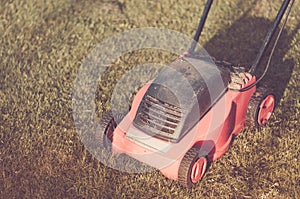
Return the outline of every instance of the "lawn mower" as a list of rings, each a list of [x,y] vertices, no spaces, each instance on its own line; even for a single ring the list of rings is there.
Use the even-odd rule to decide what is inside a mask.
[[[276,100],[274,92],[266,86],[258,85],[265,75],[275,48],[293,5],[294,1],[284,0],[274,21],[252,66],[247,70],[223,61],[216,61],[212,62],[196,54],[196,47],[213,1],[208,0],[205,6],[193,41],[189,50],[168,66],[162,69],[156,77],[141,88],[133,100],[131,110],[125,116],[113,115],[111,111],[104,114],[100,123],[100,145],[106,148],[110,148],[115,154],[125,154],[137,160],[160,170],[165,177],[178,181],[185,187],[190,188],[202,179],[210,163],[222,156],[229,148],[233,137],[241,132],[247,124],[262,128],[266,124],[274,110]],[[285,14],[287,14],[280,29],[270,53],[268,62],[262,75],[258,78],[256,72],[257,67],[261,64],[262,59],[268,49],[278,27]]]

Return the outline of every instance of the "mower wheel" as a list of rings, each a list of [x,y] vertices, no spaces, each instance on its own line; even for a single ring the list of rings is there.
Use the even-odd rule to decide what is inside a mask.
[[[207,169],[209,163],[207,157],[207,152],[203,151],[200,151],[200,149],[196,147],[192,147],[184,156],[180,164],[178,174],[178,180],[181,185],[187,188],[191,188],[193,186],[202,179]]]
[[[252,126],[261,127],[265,125],[271,116],[274,110],[275,106],[275,94],[269,89],[265,87],[261,86],[262,87],[258,87],[254,94],[252,96],[249,103],[247,111],[247,123]]]
[[[100,144],[102,148],[103,147],[107,149],[110,149],[113,141],[113,135],[114,131],[117,126],[117,122],[120,122],[123,117],[120,115],[116,115],[114,119],[113,113],[109,111],[103,116],[99,126],[100,128],[98,132]]]

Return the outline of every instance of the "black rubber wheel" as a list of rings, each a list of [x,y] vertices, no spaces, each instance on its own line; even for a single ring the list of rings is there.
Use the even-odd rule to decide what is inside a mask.
[[[191,188],[201,180],[205,173],[209,163],[207,157],[207,152],[203,151],[200,151],[200,149],[196,147],[192,147],[185,155],[182,160],[179,167],[178,176],[178,180],[181,185],[187,188]]]
[[[261,127],[265,125],[269,119],[274,110],[275,106],[275,95],[273,91],[272,90],[262,86],[257,88],[255,92],[250,99],[247,111],[247,124],[250,126]]]
[[[116,115],[114,119],[114,117],[112,113],[110,111],[105,114],[104,115],[101,120],[98,132],[98,136],[100,143],[101,146],[107,149],[111,149],[112,144],[113,140],[113,135],[114,131],[117,126],[117,122],[119,123],[123,118],[123,116],[119,114]]]

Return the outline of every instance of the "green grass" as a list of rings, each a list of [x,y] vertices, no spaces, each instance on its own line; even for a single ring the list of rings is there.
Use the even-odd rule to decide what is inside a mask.
[[[300,92],[300,34],[299,30],[300,18],[300,3],[297,1],[274,56],[272,68],[264,82],[275,89],[281,98],[273,117],[267,127],[259,131],[251,127],[243,131],[234,141],[230,150],[220,159],[213,163],[202,182],[193,189],[187,190],[180,187],[177,182],[166,179],[157,171],[144,174],[127,174],[106,167],[94,158],[84,147],[75,129],[72,113],[72,99],[73,85],[78,71],[85,58],[97,44],[115,34],[135,27],[158,27],[172,29],[190,36],[194,33],[204,1],[189,0],[185,1],[168,0],[159,3],[155,1],[126,0],[76,1],[67,0],[39,1],[3,0],[0,4],[0,55],[1,59],[0,72],[0,198],[159,198],[296,198],[300,196],[300,140],[299,136]],[[255,56],[268,27],[282,1],[252,1],[233,0],[231,1],[216,1],[213,6],[205,28],[201,42],[213,57],[248,66]],[[150,60],[167,63],[173,57],[167,54],[161,58],[153,52],[154,58],[147,58],[146,51],[141,51],[139,58],[133,55],[125,57],[117,67],[110,72],[104,84],[100,81],[98,95],[103,91],[104,96],[98,96],[96,103],[99,117],[109,108],[108,99],[117,79],[130,70],[130,64],[144,63]]]

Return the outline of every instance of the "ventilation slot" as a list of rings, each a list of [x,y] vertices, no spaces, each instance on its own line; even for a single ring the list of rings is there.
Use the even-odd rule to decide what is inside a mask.
[[[147,95],[144,99],[140,108],[139,113],[138,113],[135,121],[140,127],[145,128],[145,127],[149,129],[152,133],[158,134],[162,133],[163,135],[168,134],[173,134],[181,119],[181,114],[182,116],[181,109],[178,107],[161,101],[149,95]]]

